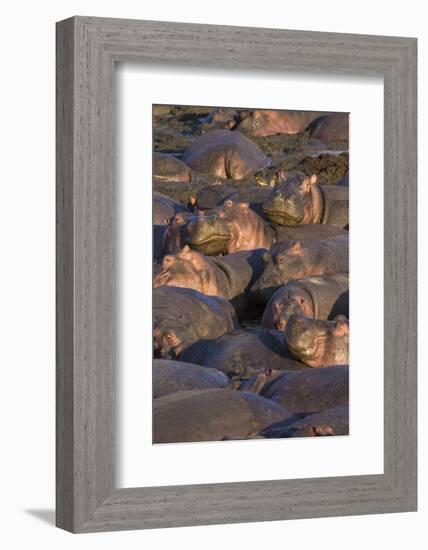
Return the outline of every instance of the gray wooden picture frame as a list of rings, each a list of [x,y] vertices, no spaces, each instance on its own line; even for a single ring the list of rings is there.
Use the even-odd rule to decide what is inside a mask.
[[[277,520],[345,515],[413,511],[417,509],[417,304],[416,177],[417,153],[417,41],[413,38],[358,35],[82,17],[74,17],[57,23],[57,372],[56,525],[71,532],[83,532]],[[254,70],[328,72],[343,74],[380,75],[384,78],[384,249],[385,253],[384,370],[384,473],[378,475],[118,489],[114,485],[115,435],[114,431],[115,363],[115,211],[114,152],[114,69],[117,62]],[[370,174],[366,181],[354,184],[370,186]]]

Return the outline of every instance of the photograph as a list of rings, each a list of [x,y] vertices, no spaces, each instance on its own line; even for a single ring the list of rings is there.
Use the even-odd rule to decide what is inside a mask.
[[[349,435],[349,112],[336,112],[209,106],[153,104],[152,109],[153,317],[153,444]]]

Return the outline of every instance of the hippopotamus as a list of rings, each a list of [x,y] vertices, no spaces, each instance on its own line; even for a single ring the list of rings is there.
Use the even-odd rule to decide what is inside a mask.
[[[327,367],[322,369],[306,369],[293,372],[285,371],[270,379],[261,391],[261,395],[283,405],[292,412],[299,415],[306,415],[326,410],[349,402],[349,369],[347,365]]]
[[[347,364],[349,361],[349,321],[342,315],[337,316],[334,320],[324,320],[316,319],[299,314],[293,314],[288,321],[284,333],[284,342],[293,357],[297,360],[311,367],[323,367]]]
[[[152,170],[154,179],[165,181],[188,182],[192,179],[192,170],[187,164],[173,156],[168,154],[153,152],[153,166]]]
[[[185,245],[182,250],[174,255],[168,255],[163,258],[162,269],[154,278],[154,288],[165,285],[174,287],[191,288],[207,295],[214,296],[222,296],[231,301],[238,313],[247,308],[249,302],[246,296],[246,291],[261,274],[264,268],[261,256],[267,250],[261,249],[250,251],[238,252],[221,257],[209,257],[194,250]]]
[[[349,113],[335,113],[332,114],[321,116],[312,121],[308,126],[306,130],[309,132],[310,137],[327,143],[331,143],[341,141],[349,141]]]
[[[210,340],[215,339],[237,328],[238,324],[233,306],[226,299],[219,297],[207,296],[192,289],[163,286],[153,290],[153,314],[154,346],[155,356],[167,359],[175,359],[180,356],[185,349],[200,340]]]
[[[269,427],[262,431],[262,435],[266,438],[308,437],[319,436],[328,436],[349,435],[349,403],[343,403],[343,404],[333,408],[313,414],[307,416],[294,422],[291,420],[284,421]]]
[[[167,226],[165,225],[153,225],[153,259],[156,263],[161,260],[163,256],[163,242],[164,236]]]
[[[206,342],[202,341],[188,347],[181,356],[181,360],[186,361],[220,370],[232,379],[244,379],[249,378],[254,374],[268,369],[283,370],[298,370],[308,368],[301,363],[292,359],[283,341],[283,335],[280,331],[255,328],[256,329],[235,330],[220,337],[214,341]]]
[[[316,242],[341,235],[348,235],[347,231],[334,226],[309,224],[295,227],[281,226],[276,226],[267,222],[252,209],[248,203],[238,203],[228,198],[222,205],[209,211],[187,212],[180,212],[173,217],[165,230],[162,241],[164,254],[173,254],[180,250],[186,244],[206,255],[228,254],[235,252],[260,248],[270,248],[275,243],[283,242],[288,245],[297,240],[307,243]]]
[[[207,174],[221,178],[238,180],[249,177],[270,164],[270,160],[257,145],[238,131],[222,130],[213,130],[204,134],[191,143],[184,153],[182,160],[192,169],[202,174]]]
[[[347,234],[337,236],[314,243],[298,241],[294,243],[280,242],[273,247],[270,253],[265,253],[262,258],[266,265],[264,272],[251,288],[251,296],[254,301],[260,303],[266,303],[275,291],[281,286],[292,280],[299,279],[315,275],[345,273],[349,273],[349,238]]]
[[[219,388],[221,389],[188,390],[173,393],[155,399],[153,406],[153,443],[191,442],[204,441],[218,441],[231,438],[244,438],[253,435],[275,423],[294,418],[294,415],[283,406],[268,399],[252,393]]]
[[[213,112],[207,125],[211,130],[216,129],[226,129],[231,130],[236,127],[237,123],[240,119],[240,114],[236,109],[226,108],[220,108]]]
[[[303,132],[311,122],[320,116],[321,112],[303,111],[269,110],[255,110],[238,125],[237,129],[247,135],[262,137],[278,134],[295,134]]]
[[[188,208],[187,208],[182,204],[169,197],[158,192],[153,192],[153,224],[168,224],[170,220],[176,213],[181,212],[189,212]]]
[[[229,378],[223,373],[217,370],[179,361],[166,360],[162,359],[155,359],[153,366],[153,397],[156,398],[179,391],[197,389],[220,388],[229,385]]]
[[[267,200],[271,193],[271,189],[267,186],[261,186],[257,184],[244,185],[243,183],[225,181],[220,184],[216,183],[207,185],[199,189],[194,196],[190,198],[190,202],[197,210],[211,210],[223,204],[226,200],[230,199],[237,203],[241,202],[245,202],[249,203],[251,209],[255,211],[258,215],[263,215],[263,205]]]
[[[349,275],[345,273],[330,275],[319,275],[291,281],[279,288],[271,297],[265,308],[261,323],[262,327],[278,329],[284,331],[288,321],[292,314],[297,313],[323,320],[332,319],[340,314],[349,317]]]
[[[214,255],[222,253],[228,254],[236,252],[261,248],[270,248],[274,241],[274,231],[267,223],[250,208],[248,203],[236,203],[229,198],[224,204],[208,212],[201,212],[197,214],[181,213],[172,218],[165,232],[163,242],[165,253],[170,254],[179,251],[185,244],[207,255]]]
[[[309,177],[302,172],[281,173],[270,196],[263,206],[263,210],[268,219],[276,224],[284,226],[294,226],[302,224],[327,224],[344,228],[349,222],[349,188],[342,186],[317,185],[317,175]]]

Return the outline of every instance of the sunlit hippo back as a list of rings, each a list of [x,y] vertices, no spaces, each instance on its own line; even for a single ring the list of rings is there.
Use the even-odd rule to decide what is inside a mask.
[[[270,160],[255,143],[238,131],[220,130],[213,130],[203,135],[192,142],[185,152],[182,160],[196,172],[210,175],[225,179],[229,178],[239,180],[253,175],[257,172],[270,164]]]

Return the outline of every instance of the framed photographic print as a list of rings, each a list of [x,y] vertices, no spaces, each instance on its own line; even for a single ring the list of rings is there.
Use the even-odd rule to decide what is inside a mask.
[[[85,532],[409,511],[417,506],[416,387],[416,39],[79,17],[57,23],[57,526],[73,532]]]

